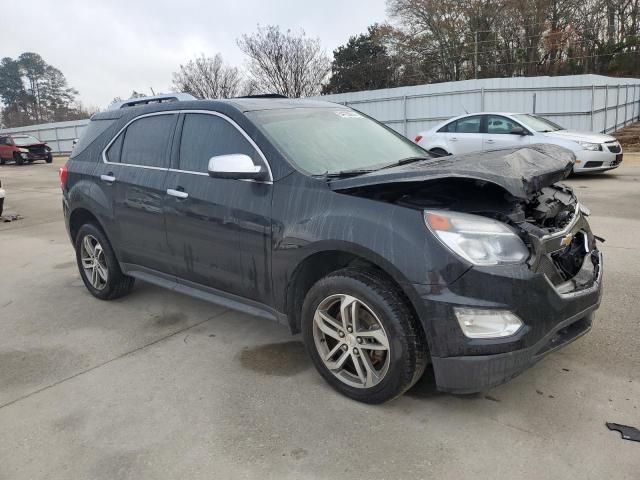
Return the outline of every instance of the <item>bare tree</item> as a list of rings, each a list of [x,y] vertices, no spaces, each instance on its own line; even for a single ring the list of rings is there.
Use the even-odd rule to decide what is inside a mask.
[[[190,61],[184,65],[180,65],[179,71],[173,73],[173,88],[178,91],[189,93],[200,98],[228,98],[236,96],[244,88],[242,75],[238,68],[225,65],[222,57],[219,53],[212,57],[206,57],[202,55]]]
[[[257,90],[263,93],[275,93],[296,98],[320,94],[322,82],[326,79],[330,69],[330,60],[321,46],[319,39],[306,38],[304,31],[296,34],[289,30],[282,32],[278,26],[270,26],[262,27],[258,26],[258,31],[251,35],[243,35],[237,42],[238,46],[249,58],[249,72],[250,78]]]

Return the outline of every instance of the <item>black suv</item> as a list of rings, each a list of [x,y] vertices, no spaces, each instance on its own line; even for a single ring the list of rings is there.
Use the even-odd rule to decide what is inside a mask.
[[[586,219],[589,210],[579,204],[569,187],[555,183],[570,174],[575,160],[571,152],[548,144],[438,159],[387,127],[358,112],[340,105],[304,100],[243,98],[220,101],[174,101],[138,106],[130,104],[95,115],[61,174],[65,218],[83,281],[93,296],[106,300],[129,294],[136,278],[249,313],[279,321],[302,335],[311,358],[321,375],[337,390],[356,400],[378,404],[404,393],[431,364],[439,390],[465,394],[484,390],[512,378],[550,352],[587,333],[601,298],[602,259]]]

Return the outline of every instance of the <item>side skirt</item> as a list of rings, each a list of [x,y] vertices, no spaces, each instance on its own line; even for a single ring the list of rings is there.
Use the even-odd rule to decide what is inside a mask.
[[[138,265],[126,263],[119,263],[122,272],[137,279],[174,291],[237,311],[275,321],[289,327],[288,316],[267,305],[209,287],[182,279]]]

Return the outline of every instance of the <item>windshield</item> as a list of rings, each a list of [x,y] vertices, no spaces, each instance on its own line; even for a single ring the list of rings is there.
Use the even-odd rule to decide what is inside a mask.
[[[564,130],[565,128],[550,121],[542,117],[534,115],[528,114],[514,114],[513,117],[531,129],[537,132],[551,132],[560,130]]]
[[[32,136],[19,136],[21,137],[15,136],[17,137],[13,137],[14,143],[19,146],[30,145],[34,144],[41,143],[38,139]]]
[[[431,157],[426,151],[399,134],[377,122],[353,110],[337,106],[330,108],[299,108],[256,111],[246,113],[290,162],[305,173],[313,175],[334,174],[340,172],[378,169],[411,157]]]

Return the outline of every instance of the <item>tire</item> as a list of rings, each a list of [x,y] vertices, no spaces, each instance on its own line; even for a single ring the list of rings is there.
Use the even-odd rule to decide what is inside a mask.
[[[16,165],[23,165],[24,161],[22,157],[19,153],[15,153],[17,154],[14,154],[14,160]]]
[[[135,279],[123,274],[110,243],[101,228],[91,223],[87,223],[80,227],[75,241],[76,259],[81,278],[86,287],[93,296],[102,300],[112,300],[127,295],[132,290]],[[97,268],[85,268],[85,264],[89,265],[99,263]],[[91,246],[86,246],[86,241]],[[90,251],[93,246],[93,252]]]
[[[348,397],[364,403],[379,404],[400,396],[414,384],[423,374],[428,360],[428,354],[425,340],[417,319],[396,287],[372,270],[347,268],[335,272],[318,281],[308,292],[302,308],[302,330],[305,346],[316,368],[325,380],[336,390]],[[350,305],[349,312],[356,303],[356,329],[348,330],[351,325],[348,318],[347,327],[341,322],[342,318],[337,313],[343,305]],[[332,320],[332,324],[326,322],[327,316]],[[327,365],[326,357],[332,365]],[[376,375],[368,375],[373,371]],[[342,366],[336,367],[342,361]]]
[[[2,216],[4,202],[4,198],[1,198],[0,201],[0,216]]]
[[[444,156],[449,156],[450,154],[445,150],[441,148],[434,148],[430,150],[429,151],[439,157]]]
[[[7,161],[3,158],[0,158],[0,165],[4,165],[6,162]]]
[[[49,164],[52,163],[53,159],[51,154],[49,154],[46,159],[45,161]]]

